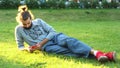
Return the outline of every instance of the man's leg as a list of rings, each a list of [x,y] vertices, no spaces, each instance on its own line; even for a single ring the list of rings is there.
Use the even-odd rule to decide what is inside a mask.
[[[49,45],[45,47],[44,51],[48,53],[60,54],[63,55],[68,56],[79,57],[79,55],[72,53],[69,49],[62,47],[58,45]]]
[[[100,51],[94,50],[89,46],[82,42],[74,38],[69,37],[63,34],[60,34],[57,38],[57,44],[59,44],[59,45],[64,47],[68,47],[70,50],[71,51],[76,54],[84,57],[87,57],[91,54],[95,56],[98,61],[103,62],[108,61],[108,59],[111,60],[115,60],[115,59],[114,55],[117,53],[114,52],[104,53]]]
[[[74,53],[80,55],[82,57],[88,57],[90,52],[92,48],[85,44],[74,38],[72,38],[61,33],[57,35],[54,40],[55,40],[56,44],[58,44],[60,46],[67,48]]]
[[[76,54],[81,54],[79,55],[84,54],[85,57],[87,57],[91,54],[94,55],[99,62],[106,62],[110,60],[108,59],[114,60],[114,55],[112,55],[116,53],[108,53],[106,54],[100,51],[94,50],[89,46],[78,40],[74,38],[69,38],[65,41],[67,41],[67,45],[70,50]]]

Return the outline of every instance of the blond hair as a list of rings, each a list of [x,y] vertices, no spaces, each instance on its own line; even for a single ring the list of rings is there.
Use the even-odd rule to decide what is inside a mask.
[[[21,5],[23,6],[19,6],[18,9],[18,13],[16,17],[16,21],[19,23],[21,23],[22,20],[24,20],[24,21],[30,17],[30,19],[34,19],[34,17],[30,10],[29,11],[27,5]]]

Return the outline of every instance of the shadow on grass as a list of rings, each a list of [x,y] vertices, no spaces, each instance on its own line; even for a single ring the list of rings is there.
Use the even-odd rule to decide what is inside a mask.
[[[102,66],[104,68],[104,66],[108,67],[109,68],[119,68],[120,59],[116,59],[118,60],[115,62],[110,62],[110,61],[105,63],[101,63],[96,60],[95,57],[93,58],[94,57],[90,58],[84,58],[72,57],[60,55],[47,53],[44,53],[44,55],[52,57],[56,57],[61,59],[64,60],[71,61],[71,58],[75,63],[79,63],[80,62],[82,64],[92,64],[94,66]]]
[[[26,68],[45,68],[46,66],[44,65],[48,64],[46,62],[42,63],[41,62],[39,63],[30,64],[29,66],[26,66]]]
[[[112,62],[108,62],[103,64],[99,62],[94,58],[82,58],[70,57],[61,55],[51,54],[44,52],[43,51],[44,56],[49,56],[54,58],[55,57],[60,58],[58,59],[70,61],[72,60],[75,64],[76,62],[76,64],[80,62],[82,64],[92,64],[94,66],[102,66],[104,68],[105,65],[107,68],[119,68],[119,66],[120,60],[118,59],[116,63]],[[0,56],[0,67],[3,68],[46,68],[47,62],[40,62],[32,63],[28,65],[26,65],[20,62],[17,62],[13,60],[7,60],[6,57]],[[41,53],[37,52],[34,52],[34,54],[38,55]]]

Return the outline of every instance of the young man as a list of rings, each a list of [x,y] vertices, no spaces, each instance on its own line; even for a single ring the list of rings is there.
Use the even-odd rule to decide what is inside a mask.
[[[16,26],[15,31],[15,36],[18,47],[21,50],[28,50],[29,52],[33,52],[35,50],[41,50],[49,53],[62,54],[68,56],[83,57],[87,58],[91,55],[95,57],[96,57],[96,59],[100,62],[115,61],[115,52],[103,53],[103,52],[92,49],[91,47],[76,39],[63,34],[64,33],[57,33],[53,27],[49,25],[44,21],[41,19],[34,19],[33,21],[33,16],[31,12],[29,11],[28,10],[27,6],[20,6],[19,8],[19,12],[16,18],[16,19],[19,24],[19,25]],[[24,42],[25,42],[30,46],[27,48],[24,47]]]

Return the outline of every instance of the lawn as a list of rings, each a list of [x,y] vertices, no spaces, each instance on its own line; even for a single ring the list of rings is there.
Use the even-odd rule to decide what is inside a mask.
[[[116,63],[112,62],[108,62],[104,64],[99,63],[96,59],[77,58],[73,57],[68,57],[60,55],[50,54],[44,52],[38,51],[33,52],[35,53],[22,52],[17,49],[17,47],[16,43],[14,39],[14,29],[17,24],[19,24],[15,21],[15,17],[17,13],[17,9],[13,9],[15,10],[0,10],[0,68],[118,68],[120,63],[120,39],[120,10],[118,9],[82,9],[84,10],[78,9],[67,9],[55,10],[47,9],[49,10],[33,9],[31,10],[35,16],[35,18],[41,18],[49,24],[53,26],[56,30],[58,32],[63,32],[63,33],[68,35],[69,36],[74,37],[84,42],[89,45],[95,49],[101,50],[105,52],[114,51],[118,52],[117,53],[117,61]],[[25,42],[25,46],[27,47],[27,45]]]

